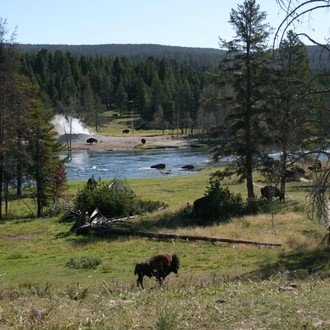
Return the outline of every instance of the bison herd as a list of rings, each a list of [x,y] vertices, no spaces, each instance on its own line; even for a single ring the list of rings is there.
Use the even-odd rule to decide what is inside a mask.
[[[163,254],[159,254],[155,256],[136,264],[134,274],[138,276],[137,281],[137,287],[141,286],[144,289],[143,280],[144,276],[150,277],[155,277],[160,286],[167,276],[172,272],[177,274],[180,266],[180,260],[178,255],[165,253]],[[270,201],[274,198],[279,198],[279,201],[285,201],[285,192],[277,187],[267,185],[261,188],[261,197],[265,198]],[[298,176],[300,177],[305,175],[305,170],[297,166],[293,166],[290,170],[286,170],[285,174],[286,180],[294,179]],[[194,201],[194,211],[197,211],[206,206],[209,197],[205,196]],[[321,163],[317,162],[314,167],[308,167],[309,170],[316,171],[321,168]],[[166,164],[156,164],[151,168],[164,168]]]

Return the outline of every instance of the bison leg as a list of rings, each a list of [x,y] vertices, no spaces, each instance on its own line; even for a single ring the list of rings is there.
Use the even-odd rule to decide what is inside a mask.
[[[158,278],[157,276],[157,281],[158,281],[160,288],[162,285],[162,283],[165,279],[166,275],[164,274],[160,275]]]
[[[163,264],[161,263],[157,269],[155,271],[155,276],[157,281],[158,281],[160,287],[162,285],[162,281],[165,279],[166,275],[163,269]]]
[[[139,283],[141,285],[142,289],[144,289],[143,282],[143,274],[139,274],[138,276],[137,283],[137,287],[139,287]]]

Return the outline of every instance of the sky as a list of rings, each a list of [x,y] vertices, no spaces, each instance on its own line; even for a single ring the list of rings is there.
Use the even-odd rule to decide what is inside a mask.
[[[7,21],[7,28],[10,36],[16,29],[16,42],[23,44],[56,44],[79,45],[110,44],[155,44],[186,47],[213,48],[219,49],[219,37],[228,41],[232,40],[235,35],[232,25],[228,23],[231,9],[237,9],[237,4],[243,4],[243,0],[239,1],[231,0],[0,0],[0,18]],[[313,15],[311,20],[305,19],[310,24],[299,25],[297,32],[305,32],[311,35],[320,42],[324,42],[326,37],[330,37],[330,13],[323,9]],[[257,0],[261,10],[267,13],[266,22],[276,29],[286,15],[280,9],[275,0]],[[302,39],[306,44],[310,44],[307,39]]]

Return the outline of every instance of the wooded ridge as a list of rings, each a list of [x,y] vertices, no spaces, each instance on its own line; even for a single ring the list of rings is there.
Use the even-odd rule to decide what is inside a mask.
[[[79,56],[110,57],[112,58],[124,56],[134,61],[144,61],[150,57],[163,58],[168,61],[173,59],[179,62],[190,65],[196,70],[205,67],[215,70],[219,58],[225,54],[225,50],[210,48],[182,47],[176,46],[170,46],[155,44],[110,44],[88,45],[67,45],[61,44],[57,45],[47,44],[19,44],[18,48],[20,52],[25,52],[36,53],[42,49],[46,49],[50,51],[60,50],[63,52],[70,52],[74,55]],[[322,47],[318,46],[307,46],[308,55],[311,60],[311,71],[330,69],[330,64],[327,57],[327,53],[322,51]]]
[[[18,49],[22,52],[27,52],[36,53],[42,49],[46,49],[50,51],[60,50],[64,53],[69,52],[77,56],[108,57],[112,58],[124,56],[133,61],[146,61],[149,57],[162,58],[168,61],[173,60],[191,65],[195,69],[202,69],[204,66],[214,70],[217,66],[217,61],[220,56],[224,55],[225,51],[218,49],[171,46],[167,46],[155,44],[111,44],[89,45],[63,45],[39,44],[35,45],[31,44],[20,44]]]

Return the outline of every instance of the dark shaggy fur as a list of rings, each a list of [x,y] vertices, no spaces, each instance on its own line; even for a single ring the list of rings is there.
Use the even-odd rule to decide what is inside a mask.
[[[280,201],[285,200],[285,195],[284,191],[281,190],[275,187],[271,186],[266,186],[262,188],[261,189],[261,193],[262,197],[263,197],[271,201],[273,197],[279,197]]]
[[[151,277],[155,277],[161,286],[162,281],[173,271],[176,275],[180,266],[180,261],[178,256],[165,253],[163,254],[159,254],[153,257],[143,261],[137,264],[135,268],[134,274],[138,276],[137,282],[137,286],[141,285],[143,289],[143,277],[146,276]]]

